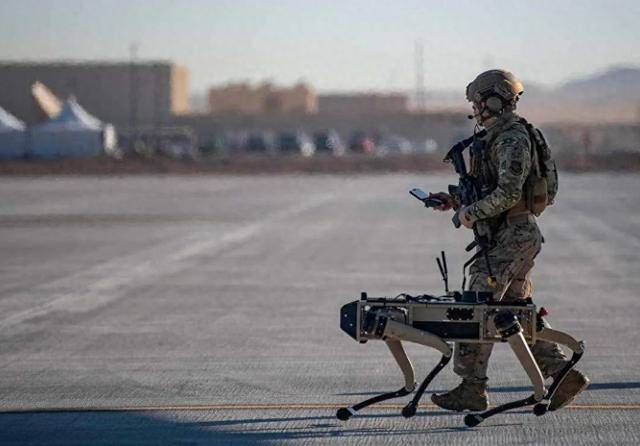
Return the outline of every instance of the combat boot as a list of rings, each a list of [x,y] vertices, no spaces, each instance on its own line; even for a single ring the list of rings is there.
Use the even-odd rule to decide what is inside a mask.
[[[589,378],[581,372],[575,369],[571,369],[559,386],[551,399],[549,407],[549,411],[557,410],[569,404],[581,392],[590,384]]]
[[[442,408],[447,410],[458,411],[458,412],[466,410],[475,411],[483,411],[487,409],[488,405],[488,396],[486,390],[487,386],[485,382],[476,383],[463,380],[462,383],[452,390],[446,393],[438,395],[432,394],[431,399],[433,403]]]

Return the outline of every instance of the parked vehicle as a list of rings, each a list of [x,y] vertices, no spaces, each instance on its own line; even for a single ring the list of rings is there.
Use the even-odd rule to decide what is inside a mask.
[[[298,153],[304,156],[311,156],[315,153],[316,148],[312,140],[303,132],[297,131],[299,132],[283,132],[279,135],[278,142],[278,148],[281,153]]]
[[[432,138],[426,138],[426,139],[416,143],[414,145],[416,153],[425,154],[432,154],[437,152],[439,148],[437,141]]]
[[[314,141],[316,149],[316,152],[324,152],[329,153],[335,156],[341,156],[345,154],[346,148],[338,133],[334,130],[330,130],[326,131],[319,131],[314,134]]]
[[[219,155],[226,154],[228,149],[227,146],[227,137],[222,133],[218,133],[220,134],[215,134],[212,138],[201,144],[200,148],[200,152],[204,155]]]
[[[226,153],[233,155],[246,151],[248,136],[247,132],[243,131],[234,131],[226,133],[225,142]]]
[[[414,148],[411,142],[407,138],[397,135],[385,135],[380,137],[380,138],[376,145],[376,153],[383,156],[393,154],[401,154],[406,155],[414,152]]]
[[[245,144],[245,149],[247,152],[258,153],[272,153],[275,149],[275,144],[273,136],[267,132],[257,132],[249,134]]]
[[[373,139],[364,132],[355,132],[351,137],[349,142],[349,146],[350,150],[357,153],[361,153],[370,154],[374,152],[375,147],[375,143]]]
[[[157,141],[157,152],[169,157],[179,159],[192,159],[197,158],[199,154],[196,143],[192,135],[185,133],[164,134]]]

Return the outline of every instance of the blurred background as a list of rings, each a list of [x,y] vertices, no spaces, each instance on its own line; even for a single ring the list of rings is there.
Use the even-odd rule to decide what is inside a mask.
[[[530,2],[472,1],[441,2],[412,0],[371,2],[360,0],[342,2],[284,1],[154,1],[6,0],[0,3],[0,152],[3,171],[63,169],[56,160],[85,159],[85,163],[65,163],[72,170],[145,169],[143,159],[198,161],[187,165],[166,162],[163,169],[212,170],[421,170],[440,166],[441,153],[472,130],[463,89],[479,72],[496,67],[509,69],[524,82],[525,92],[519,107],[520,113],[544,129],[565,169],[638,168],[640,132],[640,32],[637,27],[640,5],[633,0],[582,4],[551,1]]]

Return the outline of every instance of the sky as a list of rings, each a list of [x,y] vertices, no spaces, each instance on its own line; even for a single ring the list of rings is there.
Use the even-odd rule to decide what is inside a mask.
[[[523,79],[550,85],[615,66],[640,66],[640,0],[579,1],[555,0],[485,0],[481,1],[373,0],[0,0],[0,60],[127,60],[133,43],[141,60],[156,59],[169,60],[188,67],[192,93],[204,91],[210,86],[241,80],[256,82],[267,79],[286,86],[302,79],[321,91],[378,90],[409,90],[415,88],[415,43],[421,41],[424,47],[425,86],[428,90],[461,89],[482,70],[497,67],[507,68]]]

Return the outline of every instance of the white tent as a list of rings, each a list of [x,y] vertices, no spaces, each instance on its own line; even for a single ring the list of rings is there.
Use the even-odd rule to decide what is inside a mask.
[[[59,114],[53,118],[41,124],[34,126],[31,130],[31,135],[29,156],[39,158],[89,157],[98,155],[112,149],[111,145],[115,144],[115,133],[112,125],[103,123],[98,119],[91,115],[79,105],[75,98],[71,97],[64,104]]]
[[[0,159],[10,159],[21,158],[25,156],[26,144],[26,127],[24,123],[0,107]]]

